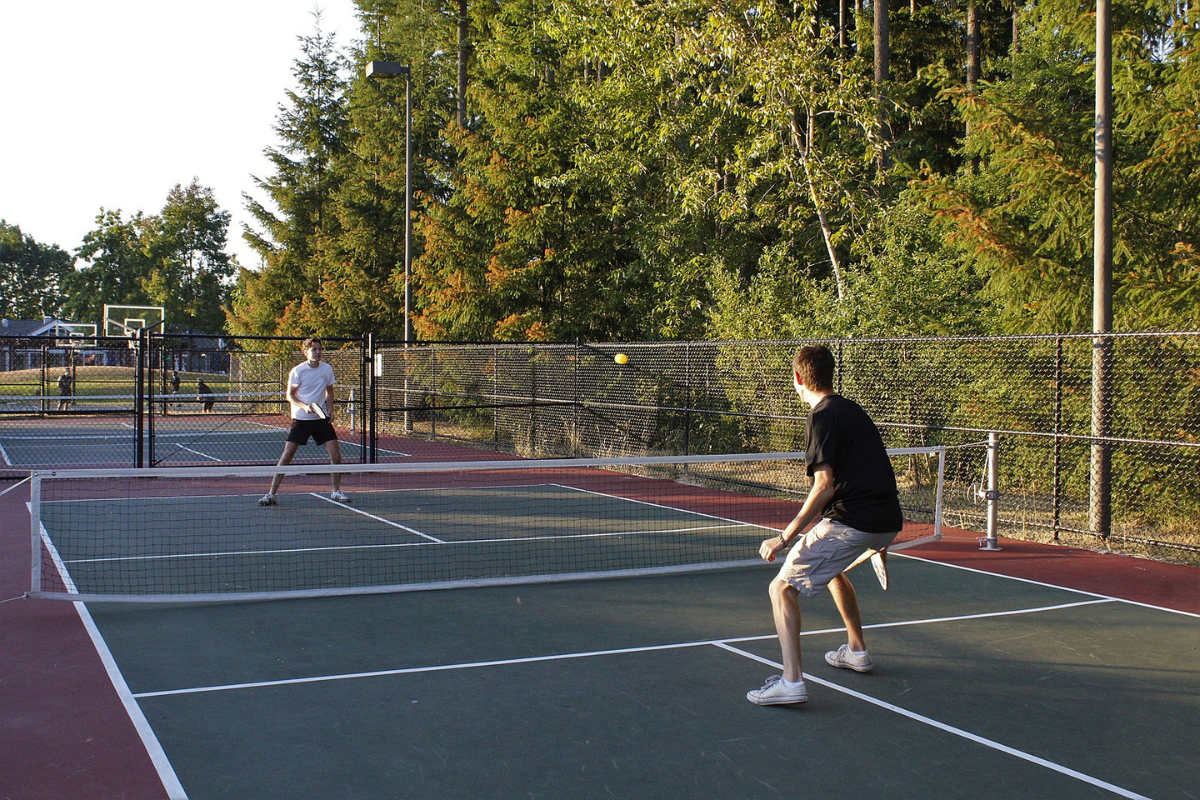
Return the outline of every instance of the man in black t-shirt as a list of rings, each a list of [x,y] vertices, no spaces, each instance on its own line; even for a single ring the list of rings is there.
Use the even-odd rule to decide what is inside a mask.
[[[826,346],[801,347],[793,361],[793,383],[798,394],[812,409],[806,424],[806,469],[814,484],[800,511],[779,536],[762,541],[759,555],[772,562],[780,552],[788,551],[785,562],[769,589],[783,660],[783,675],[770,677],[762,688],[748,693],[746,698],[757,705],[804,703],[808,698],[802,671],[800,635],[801,624],[800,595],[812,597],[827,585],[847,629],[848,643],[824,656],[829,665],[867,673],[874,666],[867,652],[855,592],[845,572],[864,552],[884,549],[900,531],[903,523],[894,473],[881,436],[867,413],[856,403],[833,392],[834,357]],[[806,533],[800,533],[817,519],[821,520]]]

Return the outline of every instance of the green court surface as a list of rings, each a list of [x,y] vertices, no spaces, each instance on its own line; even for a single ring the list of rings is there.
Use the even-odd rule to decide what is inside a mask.
[[[665,565],[720,563],[745,559],[767,533],[761,526],[540,480],[541,476],[500,476],[501,485],[448,485],[355,491],[352,503],[337,503],[318,491],[286,492],[269,509],[256,506],[257,495],[241,493],[174,494],[172,490],[186,491],[188,486],[164,476],[152,482],[162,496],[126,495],[131,488],[145,489],[142,481],[89,484],[81,495],[66,492],[53,501],[39,491],[38,523],[55,568],[46,577],[77,595],[228,595],[287,591],[328,593],[336,590],[425,585],[443,582],[518,579],[535,575],[658,568]]]
[[[1200,622],[1197,616],[896,555],[886,594],[867,570],[854,573],[876,671],[862,675],[827,667],[820,654],[845,640],[828,595],[803,601],[805,664],[811,700],[796,707],[753,707],[744,696],[779,667],[766,589],[774,566],[659,577],[249,603],[138,606],[92,603],[85,610],[101,650],[112,654],[115,680],[135,721],[145,715],[144,739],[167,786],[194,798],[664,797],[745,798],[802,797],[1194,797],[1199,784]]]
[[[135,465],[136,438],[132,424],[91,425],[71,429],[47,424],[8,427],[0,438],[0,463],[9,467],[50,469],[72,467],[130,467]],[[188,426],[162,426],[152,435],[144,436],[145,462],[150,466],[195,466],[228,463],[273,463],[278,460],[287,432],[285,427],[248,422],[220,423],[218,427]],[[343,432],[339,445],[343,460],[350,462],[362,461],[363,449],[355,434]],[[328,451],[311,440],[297,451],[295,463],[328,462]],[[383,460],[402,458],[407,454],[381,448],[378,456]]]

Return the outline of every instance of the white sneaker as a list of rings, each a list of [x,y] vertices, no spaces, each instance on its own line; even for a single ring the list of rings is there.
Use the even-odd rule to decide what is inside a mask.
[[[849,650],[848,644],[842,644],[837,651],[830,651],[825,654],[825,659],[828,664],[835,667],[850,669],[862,673],[870,672],[873,668],[873,662],[867,653],[860,655],[854,655]]]
[[[767,678],[766,682],[762,688],[748,692],[747,699],[752,703],[758,705],[791,704],[801,704],[807,701],[807,689],[803,679],[798,686],[792,687],[785,686],[781,675],[773,675]]]
[[[340,490],[335,490],[331,492],[330,497],[331,500],[339,502],[349,502],[349,498],[347,494]]]
[[[269,492],[257,501],[260,506],[270,506],[276,504],[276,494]]]

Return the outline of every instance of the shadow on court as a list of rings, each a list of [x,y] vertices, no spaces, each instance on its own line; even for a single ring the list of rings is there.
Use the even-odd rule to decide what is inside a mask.
[[[259,603],[182,606],[89,605],[90,614],[162,749],[165,763],[189,797],[815,797],[824,795],[890,797],[1192,797],[1199,783],[1200,621],[1189,615],[898,556],[891,560],[892,588],[884,594],[867,570],[854,573],[876,671],[866,676],[827,667],[821,655],[845,640],[829,596],[803,601],[805,662],[811,700],[799,707],[755,707],[743,696],[779,668],[766,588],[774,567],[664,577]]]

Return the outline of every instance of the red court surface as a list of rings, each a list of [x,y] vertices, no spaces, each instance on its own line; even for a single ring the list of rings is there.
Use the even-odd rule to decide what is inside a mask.
[[[20,486],[0,498],[0,685],[0,798],[159,798],[168,796],[122,699],[123,686],[114,686],[89,636],[79,610],[70,602],[23,599],[30,577],[30,543],[26,486]],[[975,533],[947,529],[944,540],[907,550],[906,555],[1200,615],[1200,569],[1115,555],[1001,539],[1000,552],[980,552]],[[481,451],[404,439],[404,447],[418,460],[474,460],[488,457]]]

